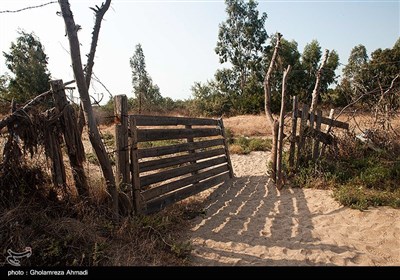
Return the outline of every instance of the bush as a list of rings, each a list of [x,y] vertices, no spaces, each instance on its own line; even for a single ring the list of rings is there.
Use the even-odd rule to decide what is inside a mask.
[[[293,185],[299,187],[315,187],[328,186],[333,189],[335,199],[343,205],[363,210],[371,206],[375,206],[388,205],[394,207],[400,207],[400,188],[398,183],[400,180],[400,157],[393,148],[396,141],[379,141],[381,150],[375,151],[369,148],[355,139],[354,135],[348,134],[339,138],[336,147],[329,147],[323,158],[320,158],[318,162],[305,161],[297,173],[292,180]],[[287,153],[284,154],[284,169],[287,165]],[[381,135],[381,133],[377,133],[374,135]]]

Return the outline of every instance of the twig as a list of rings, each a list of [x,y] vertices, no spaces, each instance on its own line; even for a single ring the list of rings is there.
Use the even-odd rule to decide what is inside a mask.
[[[50,1],[52,2],[45,3],[40,5],[27,7],[16,10],[6,10],[0,11],[0,13],[15,13],[30,9],[38,8],[43,7],[47,5],[56,3],[59,1]]]

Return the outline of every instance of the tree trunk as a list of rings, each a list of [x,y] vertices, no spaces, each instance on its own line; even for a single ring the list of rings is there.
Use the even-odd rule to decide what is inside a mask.
[[[108,192],[111,194],[112,200],[112,207],[116,219],[118,215],[118,192],[116,187],[115,180],[110,160],[106,151],[104,144],[101,139],[94,117],[84,73],[81,60],[79,41],[77,35],[77,30],[68,0],[59,0],[60,5],[65,24],[70,46],[70,51],[73,70],[81,101],[84,112],[85,119],[87,123],[89,138],[100,164],[106,183]]]
[[[291,69],[291,65],[288,65],[287,69],[284,71],[282,85],[281,109],[280,113],[279,124],[279,131],[277,139],[278,140],[277,147],[277,157],[276,180],[277,188],[280,189],[283,187],[282,166],[282,160],[283,144],[284,126],[285,104],[286,91],[287,87],[286,86],[288,75],[290,73]]]
[[[264,82],[265,106],[265,113],[271,127],[273,141],[272,142],[271,165],[271,176],[274,182],[276,182],[276,172],[277,152],[276,154],[277,148],[277,135],[279,126],[277,120],[275,120],[272,114],[271,107],[271,99],[270,84],[270,80],[275,63],[279,47],[280,47],[280,40],[282,36],[279,32],[278,37],[268,70],[265,77]]]

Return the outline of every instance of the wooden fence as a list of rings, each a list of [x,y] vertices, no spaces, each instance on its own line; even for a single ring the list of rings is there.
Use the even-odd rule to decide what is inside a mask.
[[[222,119],[193,118],[135,115],[125,115],[118,109],[125,106],[118,105],[120,97],[116,97],[116,108],[117,118],[125,118],[129,121],[122,121],[116,128],[119,135],[116,140],[117,150],[117,169],[121,184],[129,175],[123,174],[126,170],[126,159],[129,153],[131,172],[132,198],[136,213],[150,213],[158,211],[166,206],[222,183],[228,179],[234,177],[224,133],[224,127]],[[128,142],[129,150],[122,148],[126,147]]]
[[[297,169],[299,165],[302,154],[307,152],[305,150],[305,145],[309,138],[311,143],[311,159],[315,161],[318,159],[323,151],[321,148],[321,142],[324,147],[332,143],[333,138],[329,133],[332,127],[335,127],[343,129],[348,129],[350,124],[340,121],[334,120],[334,109],[331,110],[329,117],[323,117],[320,109],[316,110],[316,113],[310,113],[308,104],[303,104],[301,110],[298,105],[297,97],[295,96],[293,100],[292,122],[289,157],[289,167]],[[300,119],[299,132],[297,136],[297,129],[298,123],[297,119]],[[326,125],[324,131],[321,130],[322,123]],[[296,148],[296,143],[297,145],[297,151]]]

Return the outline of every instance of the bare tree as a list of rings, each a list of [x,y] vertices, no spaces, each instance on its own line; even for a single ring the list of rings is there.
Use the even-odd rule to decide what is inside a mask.
[[[277,155],[277,143],[279,124],[278,120],[274,119],[271,109],[271,98],[270,81],[274,66],[275,67],[278,51],[280,47],[281,39],[282,35],[278,32],[277,40],[270,64],[264,80],[265,107],[265,113],[271,127],[273,140],[272,140],[271,163],[271,175],[272,179],[276,182],[276,177]]]
[[[106,183],[108,192],[111,194],[114,215],[117,217],[118,213],[118,191],[115,183],[115,179],[110,160],[100,136],[95,120],[88,90],[87,77],[85,77],[84,71],[81,60],[80,47],[79,41],[77,35],[77,31],[78,29],[73,17],[68,0],[59,0],[60,7],[65,24],[70,46],[70,52],[73,70],[80,97],[88,130],[89,138],[100,164]],[[92,42],[93,51],[91,48],[91,53],[93,53],[91,66],[87,65],[86,74],[93,66],[93,61],[95,49]],[[106,7],[110,5],[111,0],[107,0],[105,6],[103,3],[102,7]],[[103,8],[97,8],[98,12]],[[100,24],[98,28],[100,30]]]

